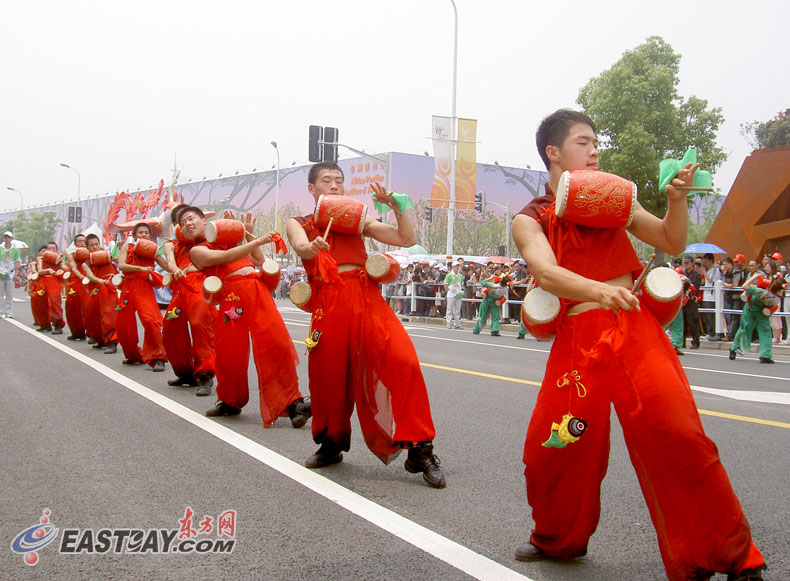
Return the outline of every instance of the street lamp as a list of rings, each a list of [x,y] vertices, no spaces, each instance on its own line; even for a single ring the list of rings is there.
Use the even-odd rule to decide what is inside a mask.
[[[75,171],[76,174],[77,172],[78,180],[77,202],[79,206],[80,199],[80,196],[81,180],[79,172],[74,168],[64,163],[60,163],[60,166]]]
[[[275,150],[277,154],[276,186],[275,195],[275,210],[274,229],[276,230],[278,226],[278,207],[279,189],[280,167],[280,158],[278,146],[276,141],[272,141],[271,144]]]
[[[457,51],[458,29],[458,19],[457,8],[454,0],[450,0],[454,11],[455,20],[454,29],[453,79],[452,98],[451,127],[450,137],[451,149],[451,155],[450,192],[448,213],[446,255],[450,257],[453,253],[454,223],[456,203],[456,163],[455,159],[456,145],[456,105],[457,71]]]
[[[7,187],[8,190],[13,191],[19,194],[20,196],[20,201],[21,205],[20,208],[22,209],[24,208],[24,204],[23,197],[22,193],[12,187]]]

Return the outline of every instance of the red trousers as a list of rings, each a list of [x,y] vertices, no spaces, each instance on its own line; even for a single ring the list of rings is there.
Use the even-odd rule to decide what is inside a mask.
[[[151,365],[154,360],[165,360],[166,356],[162,340],[162,324],[163,318],[152,287],[146,278],[125,275],[117,305],[116,328],[117,339],[121,346],[126,359],[132,362],[144,362]],[[135,313],[139,317],[144,330],[144,339],[142,352],[138,345],[138,334]]]
[[[173,282],[171,286],[173,294],[164,318],[163,327],[163,344],[168,359],[177,377],[188,377],[200,372],[215,372],[216,362],[214,351],[214,319],[217,312],[203,300],[201,290],[203,276],[198,273],[190,273],[185,277]]]
[[[53,326],[58,328],[63,327],[64,323],[63,319],[62,296],[62,283],[60,278],[53,275],[43,276],[39,278],[40,288],[44,289],[47,301],[48,315],[48,320]]]
[[[244,276],[230,276],[223,281],[219,311],[215,319],[214,330],[216,358],[217,395],[218,399],[234,407],[241,408],[249,401],[248,374],[251,338],[253,355],[257,372],[260,397],[260,411],[265,427],[271,426],[293,401],[302,397],[299,391],[296,369],[298,358],[291,338],[268,290],[256,273]]]
[[[564,318],[559,327],[527,433],[524,456],[527,493],[535,524],[530,542],[552,557],[569,558],[585,554],[589,538],[596,529],[600,511],[600,487],[607,468],[610,431],[610,406],[614,405],[658,538],[660,551],[669,580],[707,578],[713,572],[735,572],[763,564],[763,558],[752,542],[750,529],[719,458],[715,444],[705,435],[687,379],[671,344],[653,316],[643,307],[641,311],[615,313],[599,309]]]
[[[116,319],[117,294],[115,288],[112,284],[102,285],[91,283],[89,287],[85,313],[84,322],[88,336],[103,345],[117,340],[115,331]]]
[[[72,336],[77,337],[84,337],[86,334],[85,326],[83,320],[83,312],[86,305],[88,294],[80,278],[73,276],[66,282],[66,298],[65,307],[66,319]]]
[[[49,327],[50,323],[48,309],[48,300],[46,296],[46,291],[39,281],[32,281],[29,287],[30,291],[31,307],[34,323],[40,327]]]
[[[311,325],[311,339],[318,341],[309,354],[310,390],[313,416],[312,429],[314,441],[321,444],[327,441],[342,450],[349,451],[351,430],[350,420],[355,404],[364,438],[369,449],[386,464],[401,450],[400,442],[417,442],[433,440],[435,434],[426,387],[415,349],[402,324],[383,299],[378,285],[370,281],[363,270],[341,272],[342,283],[318,285]]]

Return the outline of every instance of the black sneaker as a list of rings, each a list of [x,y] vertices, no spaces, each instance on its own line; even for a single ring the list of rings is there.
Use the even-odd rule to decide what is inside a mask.
[[[311,416],[311,404],[309,396],[306,398],[300,398],[292,402],[287,409],[293,428],[302,428]]]
[[[216,403],[215,407],[207,411],[205,415],[209,417],[228,416],[234,416],[240,414],[242,410],[239,408],[234,407],[220,400]]]
[[[87,341],[89,345],[96,345],[97,343],[97,341],[91,337],[88,337]]]
[[[73,335],[68,335],[66,339],[70,341],[75,341],[79,340],[78,337],[77,337]]]
[[[194,376],[190,375],[189,376],[177,377],[176,379],[168,380],[167,384],[171,386],[185,386],[189,387],[196,386],[197,382]]]
[[[411,473],[423,472],[423,479],[431,486],[435,488],[444,488],[446,485],[446,480],[440,465],[440,460],[433,453],[433,445],[431,441],[418,443],[409,449],[408,453],[408,457],[404,465],[405,469]]]
[[[155,372],[163,372],[165,369],[165,361],[161,359],[156,359],[152,361],[153,365],[152,366],[152,370]]]
[[[138,365],[142,365],[144,362],[140,360],[135,361],[127,359],[123,359],[122,362],[123,365],[131,365],[129,366]]]
[[[495,337],[499,337],[501,336],[499,331],[491,331],[490,335]]]
[[[683,356],[684,354],[684,352],[680,349],[676,347],[674,349],[677,355],[679,356]]]
[[[525,340],[525,334],[521,333],[518,333],[517,338],[519,340]]]
[[[515,560],[523,562],[534,562],[550,560],[559,561],[569,561],[577,557],[573,557],[568,559],[561,559],[549,556],[541,550],[528,542],[517,547],[515,551]],[[586,555],[586,551],[579,557]]]
[[[198,385],[198,390],[197,388],[195,396],[209,396],[211,393],[211,389],[214,385],[213,376],[212,372],[207,372],[197,372],[195,379]]]
[[[117,352],[117,344],[116,342],[112,342],[107,344],[103,352],[105,354],[113,354]]]
[[[52,330],[51,326],[43,327],[45,326],[39,326],[39,328],[35,330],[38,332],[49,332]]]
[[[775,362],[773,359],[764,357],[760,357],[759,359],[760,363],[769,364],[774,364]]]
[[[700,344],[698,343],[694,343],[692,342],[690,346],[690,349],[695,350],[700,348]]]
[[[736,356],[736,351],[731,349],[729,352],[729,359],[731,360],[735,360],[737,355]]]
[[[342,462],[343,454],[332,445],[324,442],[319,449],[305,461],[305,467],[313,469],[321,468]]]
[[[727,577],[727,581],[763,581],[762,571],[768,568],[765,564],[756,568],[745,569],[739,573],[730,573]]]

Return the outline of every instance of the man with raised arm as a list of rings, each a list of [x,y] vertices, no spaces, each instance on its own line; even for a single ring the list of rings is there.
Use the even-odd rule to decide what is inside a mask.
[[[537,133],[538,150],[551,174],[545,195],[531,201],[513,221],[513,237],[541,288],[567,301],[567,314],[561,316],[539,395],[529,424],[524,452],[527,495],[535,523],[529,542],[516,548],[516,559],[523,561],[566,560],[585,555],[589,538],[596,529],[600,512],[600,486],[607,469],[610,425],[610,405],[614,404],[631,458],[651,514],[666,572],[670,579],[708,579],[715,571],[729,574],[728,579],[759,579],[764,560],[752,541],[750,529],[719,458],[715,444],[706,437],[684,371],[659,322],[630,290],[642,268],[625,232],[673,255],[685,247],[688,220],[685,187],[692,186],[698,165],[686,164],[668,186],[668,210],[663,220],[651,215],[636,202],[630,226],[597,227],[577,225],[555,213],[554,197],[563,171],[598,170],[598,145],[594,123],[586,115],[570,110],[559,110],[542,121]]]
[[[397,226],[382,223],[367,214],[360,234],[319,231],[312,214],[288,220],[286,232],[291,245],[302,259],[316,296],[312,299],[313,313],[308,341],[310,387],[313,409],[312,439],[321,446],[304,464],[309,468],[321,468],[342,461],[342,452],[350,449],[351,417],[355,404],[366,446],[386,465],[404,448],[409,449],[405,467],[408,472],[422,473],[426,483],[435,488],[445,488],[446,481],[438,459],[433,453],[434,429],[426,387],[414,347],[402,324],[382,297],[378,284],[369,277],[364,268],[367,258],[364,237],[368,236],[388,245],[409,246],[415,243],[416,237],[409,217],[398,209],[392,195],[377,184],[373,184],[376,200],[395,210]],[[318,204],[320,196],[344,196],[344,174],[335,162],[322,162],[311,167],[308,177],[308,190]],[[334,277],[324,277],[318,263],[327,256],[318,253],[327,253],[338,266]]]

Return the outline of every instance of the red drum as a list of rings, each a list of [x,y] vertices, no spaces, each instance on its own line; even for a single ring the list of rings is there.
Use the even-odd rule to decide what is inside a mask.
[[[134,246],[134,254],[146,259],[154,259],[159,248],[155,241],[144,239],[138,239]]]
[[[314,214],[314,220],[322,235],[332,218],[332,226],[331,231],[348,234],[362,234],[364,228],[367,209],[367,205],[350,197],[342,195],[325,195],[319,197]]]
[[[267,258],[262,264],[260,273],[259,275],[264,284],[271,293],[279,286],[281,279],[281,274],[279,265],[273,260]]]
[[[86,261],[90,259],[90,253],[87,248],[79,247],[81,248],[76,248],[73,257],[76,262],[81,263]]]
[[[665,267],[658,267],[651,270],[645,278],[640,298],[643,305],[654,315],[661,326],[665,328],[672,322],[682,306],[683,292],[683,283],[679,274],[672,269]]]
[[[59,256],[57,252],[47,251],[42,254],[42,261],[50,264],[57,265]]]
[[[104,249],[99,251],[95,251],[90,253],[90,263],[93,265],[103,265],[111,263],[110,253]]]
[[[220,298],[219,293],[221,291],[223,284],[220,278],[216,276],[210,276],[205,278],[203,285],[202,292],[204,300],[211,306],[216,306],[219,302]]]
[[[613,228],[628,227],[632,221],[637,201],[637,186],[632,182],[618,176],[595,170],[570,171],[561,174],[556,195],[555,210],[557,217],[582,226],[601,228]]]
[[[123,281],[123,276],[121,273],[117,273],[112,276],[110,280],[113,286],[118,287],[120,287]]]
[[[219,219],[208,223],[206,226],[205,233],[206,240],[213,245],[226,248],[231,248],[236,246],[245,239],[245,230],[244,225],[241,221],[228,219]]]
[[[554,295],[538,287],[528,292],[523,302],[521,312],[523,325],[532,336],[540,340],[549,340],[555,338],[557,325],[566,311],[565,302]]]
[[[169,288],[172,281],[173,281],[173,277],[172,273],[166,272],[162,277],[162,285]]]
[[[395,282],[400,276],[400,266],[394,258],[386,254],[378,253],[373,253],[367,259],[365,265],[365,269],[369,277],[379,284],[387,284]]]
[[[300,281],[293,284],[289,292],[289,296],[294,305],[306,312],[312,312],[313,308],[311,302],[314,296],[313,287],[311,283],[304,281]]]

